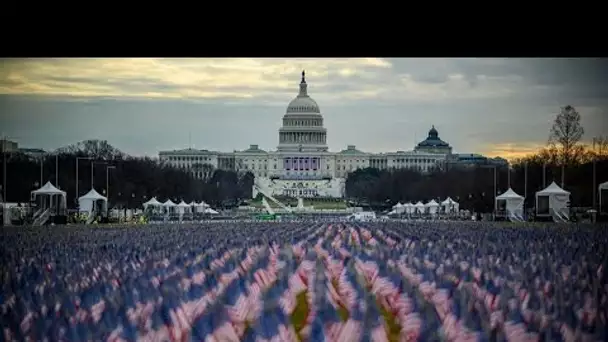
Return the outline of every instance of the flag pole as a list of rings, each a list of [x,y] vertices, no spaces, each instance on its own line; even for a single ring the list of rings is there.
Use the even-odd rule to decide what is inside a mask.
[[[58,177],[59,164],[58,163],[58,153],[54,156],[56,157],[55,160],[56,164],[55,171],[55,185],[58,189],[59,188]]]
[[[527,186],[528,168],[528,162],[526,161],[524,165],[524,215],[526,211],[526,206],[525,206],[527,198]]]
[[[594,211],[595,210],[597,210],[596,205],[596,165],[596,160],[594,156],[593,165],[593,202],[592,202]]]
[[[546,186],[546,162],[543,162],[543,166],[542,170],[543,174],[542,176],[543,184],[543,188],[547,187]]]

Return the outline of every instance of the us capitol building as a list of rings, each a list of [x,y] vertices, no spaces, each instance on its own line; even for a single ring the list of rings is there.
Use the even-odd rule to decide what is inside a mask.
[[[345,181],[348,173],[358,169],[371,167],[381,169],[411,168],[425,173],[434,168],[444,168],[451,163],[462,163],[467,164],[494,161],[479,155],[453,155],[451,146],[439,138],[438,132],[433,126],[428,133],[428,137],[417,145],[413,151],[401,151],[375,154],[362,152],[352,145],[339,152],[329,152],[327,144],[327,130],[323,124],[323,118],[319,105],[309,96],[304,72],[303,70],[298,94],[289,104],[278,132],[279,143],[275,151],[266,151],[253,144],[246,150],[226,153],[204,150],[188,149],[159,152],[159,160],[189,171],[197,178],[208,178],[215,168],[240,172],[251,172],[255,177],[255,183],[273,196],[308,197],[343,197],[345,192]],[[258,195],[254,189],[253,197]]]

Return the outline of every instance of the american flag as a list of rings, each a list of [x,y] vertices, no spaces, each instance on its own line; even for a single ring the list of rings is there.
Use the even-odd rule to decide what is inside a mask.
[[[353,273],[355,272],[352,268],[345,268],[340,276],[338,283],[338,290],[342,300],[342,302],[345,306],[348,311],[352,310],[356,305],[358,300],[358,296],[356,290],[352,281],[356,282]]]
[[[270,341],[274,342],[287,341],[295,341],[295,333],[292,327],[288,326],[286,317],[281,310],[277,310],[279,306],[277,299],[273,295],[269,294],[265,299],[263,312],[259,317],[254,327],[257,342],[263,342]]]
[[[279,302],[281,307],[285,313],[286,314],[291,315],[295,309],[297,305],[296,298],[293,293],[288,289],[290,288],[285,288],[282,293],[279,299]]]
[[[244,279],[238,279],[234,281],[226,288],[224,300],[224,304],[230,320],[234,323],[244,323],[247,318],[249,310],[249,300],[245,288]]]
[[[227,315],[219,303],[209,309],[209,313],[206,317],[211,327],[211,333],[216,340],[220,341],[235,342],[240,341],[240,338],[238,336]]]
[[[382,262],[379,266],[379,274],[374,282],[372,287],[372,291],[375,295],[379,295],[382,297],[387,297],[392,298],[398,295],[401,289],[402,281],[402,276],[392,269],[389,270]]]
[[[420,336],[421,332],[422,325],[422,321],[418,313],[411,313],[402,318],[401,324],[400,339],[403,341],[418,341],[418,337]]]
[[[440,318],[443,319],[448,313],[450,309],[450,297],[448,289],[438,289],[432,297],[431,300],[434,305],[437,312]]]
[[[309,330],[306,335],[307,339],[312,341],[316,341],[327,342],[335,340],[326,334],[323,321],[318,317],[316,317],[310,326]]]
[[[480,333],[478,332],[474,332],[467,329],[461,329],[458,334],[454,340],[456,342],[478,342],[480,338]]]
[[[505,336],[508,342],[517,342],[532,341],[527,331],[525,324],[523,322],[519,322],[510,320],[505,323],[503,328]]]
[[[337,339],[334,341],[339,342],[348,342],[357,341],[362,334],[363,331],[362,327],[362,323],[353,319],[348,319],[344,324]]]
[[[364,333],[369,333],[370,341],[383,342],[388,342],[388,336],[387,336],[383,317],[380,311],[377,307],[375,298],[373,295],[367,294],[365,299],[366,303],[365,311],[364,316]]]

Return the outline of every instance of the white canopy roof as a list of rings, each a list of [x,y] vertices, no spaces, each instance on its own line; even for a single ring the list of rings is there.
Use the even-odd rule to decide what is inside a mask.
[[[537,192],[536,195],[550,195],[554,194],[559,195],[568,195],[571,193],[567,191],[558,186],[555,182],[552,182],[548,187],[543,190]]]
[[[177,205],[169,199],[162,204],[162,205],[166,207],[173,207]]]
[[[606,182],[605,182],[599,185],[599,189],[602,190],[608,189],[608,181]]]
[[[93,200],[91,201],[102,200],[107,201],[107,198],[98,193],[95,189],[91,189],[88,193],[80,197],[79,196],[79,201],[82,200]]]
[[[204,213],[211,214],[218,214],[218,212],[211,208],[206,208],[208,209],[205,209]]]
[[[182,200],[178,205],[177,203],[177,206],[182,208],[186,208],[190,207],[190,205],[186,203]]]
[[[196,202],[194,201],[190,201],[192,202],[188,203],[189,206],[196,206]]]
[[[457,203],[449,197],[447,197],[446,200],[445,200],[440,204],[445,205],[449,205]]]
[[[65,195],[66,193],[67,192],[58,189],[49,181],[43,186],[39,189],[32,191],[33,196],[34,195]]]
[[[153,206],[158,207],[164,205],[155,198],[157,197],[153,197],[148,201],[143,204],[144,207],[151,206]]]
[[[419,201],[413,206],[417,207],[421,207],[424,208],[424,204],[420,201]]]
[[[519,195],[510,188],[507,191],[500,195],[496,197],[497,200],[516,199],[524,199],[524,197]]]
[[[403,206],[407,208],[410,208],[415,206],[415,205],[409,202],[406,202]]]
[[[399,208],[405,206],[399,202],[392,207],[394,208]]]
[[[432,207],[436,207],[440,205],[433,199],[429,202],[425,204],[427,205],[424,206]]]
[[[203,201],[199,202],[201,203],[196,204],[196,206],[205,207],[209,207],[209,205]]]
[[[103,201],[101,207],[101,211],[107,211],[107,198],[99,194],[95,189],[91,189],[87,194],[78,198],[79,210],[81,212],[91,212],[97,210],[95,204],[98,201]]]

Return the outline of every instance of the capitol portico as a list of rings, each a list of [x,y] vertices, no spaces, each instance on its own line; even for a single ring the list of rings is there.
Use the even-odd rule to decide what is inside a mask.
[[[189,171],[197,178],[206,178],[213,169],[222,169],[240,172],[251,172],[255,177],[256,184],[274,196],[281,195],[295,197],[344,197],[345,180],[349,172],[362,168],[372,167],[382,169],[412,168],[425,173],[434,168],[443,168],[453,151],[449,144],[441,140],[434,126],[430,130],[427,139],[419,143],[413,151],[401,151],[386,153],[366,153],[359,150],[352,144],[340,152],[329,152],[327,144],[327,130],[323,125],[323,118],[319,105],[308,94],[308,85],[303,70],[298,94],[289,104],[282,120],[282,125],[279,129],[278,144],[276,151],[266,151],[253,144],[246,150],[225,153],[205,150],[189,149],[159,152],[160,160]]]

